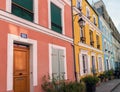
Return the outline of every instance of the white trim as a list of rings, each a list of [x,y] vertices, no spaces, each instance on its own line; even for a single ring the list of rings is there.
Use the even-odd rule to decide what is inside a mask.
[[[89,17],[90,17],[90,9],[87,5],[86,7],[86,17]],[[87,14],[87,12],[89,12],[89,16]]]
[[[79,54],[79,62],[80,66],[79,64],[80,74],[82,76],[90,73],[90,71],[89,67],[90,69],[89,65],[90,59],[88,53],[89,52],[85,50],[81,50]],[[83,61],[82,63],[83,59],[82,61],[82,56],[84,53],[87,57],[87,63],[88,61],[87,66],[87,73],[83,73]],[[81,64],[82,64],[82,65],[81,66]]]
[[[37,41],[36,40],[28,39],[24,39],[18,36],[12,34],[8,34],[8,39],[7,54],[7,91],[13,90],[13,45],[15,41],[20,42],[27,44],[30,44],[31,48],[30,49],[31,53],[30,51],[30,63],[34,62],[33,63],[31,67],[32,68],[34,68],[29,70],[33,70],[30,72],[33,72],[33,75],[30,75],[34,78],[30,80],[32,80],[34,81],[30,83],[32,83],[32,86],[37,86],[38,82],[37,75]]]
[[[49,29],[36,24],[23,19],[13,15],[4,11],[0,10],[0,19],[8,22],[13,23],[20,26],[26,27],[35,31],[37,31],[48,35],[51,36],[55,37],[68,42],[73,43],[73,39],[64,35],[60,34]]]
[[[71,0],[63,0],[70,6],[71,6]]]
[[[48,0],[48,18],[49,22],[48,20],[49,29],[51,29],[51,2],[60,8],[61,8],[62,13],[61,11],[62,15],[61,13],[62,17],[61,15],[62,23],[62,34],[65,34],[65,28],[64,19],[65,21],[64,16],[64,5],[65,5],[63,1],[57,0]]]
[[[98,71],[100,72],[104,71],[104,66],[103,62],[104,64],[103,60],[102,55],[98,55],[98,59],[97,57],[98,61]],[[100,63],[99,58],[101,58],[102,62],[101,60],[102,66],[102,70],[100,70],[100,66],[99,63],[100,65],[99,61]]]
[[[38,16],[38,0],[33,0],[33,6],[34,18],[34,23],[37,23],[38,24],[39,17]],[[6,11],[10,13],[12,12],[12,0],[6,0]]]
[[[95,48],[86,44],[79,42],[78,45],[84,47],[98,52],[103,53],[103,51]]]
[[[52,48],[60,49],[64,50],[65,59],[64,57],[65,61],[64,59],[65,63],[65,66],[64,64],[65,70],[65,79],[67,79],[67,66],[66,53],[66,48],[64,47],[52,44],[49,44],[49,71],[50,79],[52,79],[52,55],[51,57],[52,53]]]

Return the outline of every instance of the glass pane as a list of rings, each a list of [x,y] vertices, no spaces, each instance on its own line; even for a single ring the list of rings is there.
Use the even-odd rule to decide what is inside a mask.
[[[13,4],[12,7],[12,14],[13,14],[24,19],[31,21],[33,21],[33,14],[17,6]]]
[[[11,1],[27,9],[31,11],[33,11],[33,0],[13,0]]]
[[[28,12],[24,10],[23,10],[22,14],[23,16],[21,17],[30,21],[33,21],[33,14]]]
[[[14,5],[12,5],[12,13],[17,16],[20,17],[22,16],[22,9]]]

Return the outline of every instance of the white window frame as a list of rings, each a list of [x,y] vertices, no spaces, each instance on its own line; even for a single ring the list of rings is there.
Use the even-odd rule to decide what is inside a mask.
[[[90,16],[90,9],[87,5],[86,7],[86,17],[91,17]],[[89,12],[89,16],[87,14],[87,10]]]
[[[34,19],[33,18],[35,24],[36,22],[38,24],[39,17],[38,16],[38,0],[33,0],[33,7]],[[12,12],[12,0],[6,0],[6,11],[10,13]],[[22,17],[22,19],[23,19],[23,18]]]
[[[49,44],[49,75],[51,80],[52,78],[52,55],[51,57],[52,53],[52,48],[61,49],[64,51],[64,57],[65,55],[64,60],[65,64],[64,62],[65,74],[65,78],[67,81],[67,66],[66,53],[66,48],[64,47],[52,44]]]
[[[101,55],[98,56],[98,72],[102,72],[103,70],[103,59]],[[99,62],[101,62],[102,65],[101,66],[102,69],[100,69],[100,63]],[[99,60],[100,57],[102,61],[100,61]]]
[[[90,72],[90,56],[88,55],[88,51],[82,50],[81,50],[79,54],[79,62],[80,66],[79,64],[80,75],[82,76],[88,74],[90,74],[91,70]],[[87,66],[87,72],[85,74],[83,71],[83,61],[82,63],[83,59],[82,61],[82,55],[86,55],[87,57],[87,63],[88,61]],[[82,69],[82,70],[81,71],[81,69]]]
[[[78,8],[77,4],[78,6],[78,2],[80,2],[80,8],[82,8],[82,0],[76,0],[76,7]]]
[[[51,28],[51,3],[55,4],[56,6],[60,8],[62,12],[61,11],[62,15],[61,13],[62,25],[62,34],[65,34],[65,30],[64,19],[64,9],[65,3],[61,0],[48,0],[48,25],[50,30]]]

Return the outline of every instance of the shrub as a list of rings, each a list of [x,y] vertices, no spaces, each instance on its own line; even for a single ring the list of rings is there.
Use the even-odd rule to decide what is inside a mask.
[[[85,84],[90,85],[96,85],[98,83],[99,79],[98,77],[89,75],[90,76],[87,76],[82,79],[85,83]]]
[[[42,89],[46,92],[85,92],[85,87],[84,83],[72,82],[67,81],[67,82],[64,80],[60,81],[52,79],[54,80],[50,81],[49,79],[49,77],[48,79],[45,75],[43,78],[43,84],[41,85]]]

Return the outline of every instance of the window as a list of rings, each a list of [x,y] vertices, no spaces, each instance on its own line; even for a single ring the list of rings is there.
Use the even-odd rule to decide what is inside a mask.
[[[51,77],[57,79],[57,80],[61,80],[66,79],[66,75],[65,77],[66,73],[66,66],[65,57],[65,53],[64,49],[60,49],[55,47],[52,47],[51,54],[51,69],[52,67],[51,71],[51,75],[52,73]]]
[[[33,21],[34,14],[33,11],[33,0],[12,0],[12,14],[13,14],[24,19],[31,21]]]
[[[92,73],[95,74],[96,72],[95,61],[95,56],[92,56]]]
[[[87,18],[91,19],[90,18],[90,11],[88,7],[86,7],[86,14]]]
[[[107,58],[106,61],[106,70],[109,70],[110,69],[109,64],[109,62]]]
[[[107,51],[107,44],[105,40],[104,41],[104,45],[103,43],[104,47],[104,51]]]
[[[93,21],[94,25],[98,25],[96,23],[96,19],[97,18],[93,17]]]
[[[82,3],[81,0],[77,0],[77,4],[76,4],[78,9],[81,10]]]
[[[61,8],[57,7],[56,5],[51,2],[51,29],[59,33],[62,33],[62,17],[61,14],[62,16],[61,12],[62,14]]]
[[[97,34],[96,36],[97,48],[100,49],[99,37]]]
[[[85,43],[86,40],[85,35],[85,31],[83,26],[80,30],[80,41],[83,43]]]
[[[86,54],[82,54],[82,61],[83,69],[83,73],[88,73],[88,68],[87,59],[87,55]]]
[[[100,57],[98,57],[98,71],[101,72],[103,71],[102,60],[102,58]]]
[[[93,35],[93,31],[90,30],[89,32],[90,38],[90,45],[93,46],[94,46]]]

